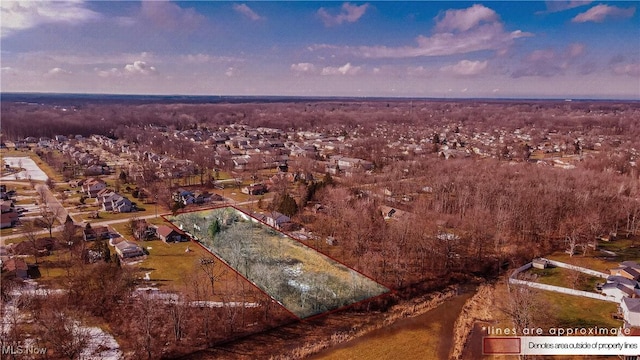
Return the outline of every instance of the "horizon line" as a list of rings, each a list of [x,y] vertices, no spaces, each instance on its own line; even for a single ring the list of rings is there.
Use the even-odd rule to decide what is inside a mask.
[[[640,102],[640,97],[635,98],[595,97],[582,96],[572,97],[551,96],[545,97],[517,97],[447,97],[411,96],[388,96],[372,95],[368,96],[346,95],[276,95],[272,94],[252,95],[226,94],[181,94],[177,93],[157,94],[131,93],[94,93],[88,92],[84,93],[78,92],[27,92],[5,91],[0,91],[0,102],[3,95],[14,95],[23,96],[27,95],[46,96],[87,96],[98,97],[103,96],[107,97],[111,96],[134,97],[156,97],[154,98],[169,97],[202,98],[244,98],[251,99],[268,98],[291,99],[320,99],[324,100],[337,99],[390,100],[436,100],[440,101],[453,100],[485,100],[494,101],[498,100],[519,101],[563,101],[567,102],[576,101],[613,101],[636,102]]]

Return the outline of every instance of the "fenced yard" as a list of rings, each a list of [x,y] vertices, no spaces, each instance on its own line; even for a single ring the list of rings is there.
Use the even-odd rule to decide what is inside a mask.
[[[301,319],[355,303],[388,292],[388,289],[372,280],[293,239],[263,224],[244,213],[232,207],[215,209],[181,214],[167,218],[177,226],[188,232],[213,253]]]

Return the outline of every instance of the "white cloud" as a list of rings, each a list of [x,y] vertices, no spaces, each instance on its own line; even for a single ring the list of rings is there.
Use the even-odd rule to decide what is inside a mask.
[[[572,22],[576,23],[593,22],[603,22],[607,17],[622,18],[628,18],[633,16],[635,12],[635,7],[625,8],[621,8],[614,6],[610,6],[601,4],[591,8],[585,12],[579,14],[572,19]]]
[[[3,75],[9,75],[13,76],[17,75],[17,73],[16,69],[6,66],[8,67],[1,67],[0,70]]]
[[[205,20],[204,16],[198,13],[192,8],[183,8],[176,4],[166,1],[142,1],[141,12],[142,16],[157,27],[169,30],[179,30],[190,31],[195,29]]]
[[[105,78],[116,77],[144,76],[157,75],[157,69],[153,66],[144,61],[138,60],[130,64],[126,64],[123,68],[119,68],[113,67],[107,70],[102,70],[98,68],[94,68],[94,70],[98,76]]]
[[[307,47],[308,51],[324,51],[341,52],[368,58],[404,58],[428,56],[441,56],[470,53],[478,51],[491,50],[504,54],[516,39],[533,36],[533,34],[517,30],[509,32],[505,31],[503,24],[494,11],[481,5],[475,5],[469,8],[460,10],[449,10],[436,19],[435,32],[430,36],[419,35],[416,39],[416,45],[412,46],[389,47],[384,45],[352,47],[340,47],[328,44],[318,44]]]
[[[515,39],[532,36],[532,34],[523,32],[519,30],[508,33],[504,31],[502,24],[497,22],[492,24],[485,24],[467,31],[458,33],[437,33],[429,37],[419,36],[416,40],[417,46],[392,47],[382,46],[360,46],[356,52],[362,56],[370,58],[398,58],[428,56],[439,56],[461,54],[484,50],[501,50],[510,46]]]
[[[116,68],[112,68],[108,70],[100,70],[96,68],[96,69],[93,70],[96,71],[97,75],[104,78],[115,77],[120,77],[122,76],[122,72],[118,69]]]
[[[68,75],[72,74],[72,72],[61,68],[59,67],[55,67],[47,72],[45,75],[51,77]]]
[[[343,4],[339,13],[335,15],[331,15],[325,8],[320,8],[317,13],[320,18],[326,26],[332,26],[339,25],[345,22],[352,23],[358,21],[365,13],[369,6],[369,4],[357,5],[353,5],[347,2]]]
[[[456,10],[447,10],[441,18],[437,22],[436,27],[436,31],[441,32],[462,31],[466,31],[477,26],[482,23],[492,23],[498,20],[498,16],[495,11],[480,4],[476,4],[466,9]]]
[[[428,69],[423,66],[409,66],[407,69],[407,75],[411,76],[412,77],[423,76],[430,75],[431,73]]]
[[[358,74],[361,70],[361,66],[354,66],[350,64],[352,63],[348,63],[344,65],[339,67],[327,67],[323,68],[321,74],[324,75],[354,75]]]
[[[234,57],[224,56],[217,56],[199,53],[197,54],[188,54],[179,56],[179,61],[192,64],[218,63],[231,62],[240,62],[244,61],[243,59]]]
[[[315,72],[316,68],[314,64],[310,63],[299,63],[295,64],[292,64],[290,67],[291,70],[297,73],[311,73]]]
[[[534,50],[522,60],[521,66],[512,73],[512,77],[536,76],[549,77],[567,73],[568,71],[577,69],[582,73],[586,73],[589,68],[579,62],[586,49],[586,45],[579,43],[571,43],[564,50],[558,51],[551,48]]]
[[[2,37],[9,36],[18,31],[24,30],[36,27],[42,24],[53,23],[75,25],[99,19],[101,15],[84,7],[86,2],[77,0],[73,1],[8,1],[2,0],[0,4],[1,15],[0,20],[1,25],[0,30]]]
[[[546,1],[546,9],[547,7],[546,13],[551,13],[563,11],[590,4],[593,1],[589,0],[571,0],[567,1],[559,0],[552,0],[550,1]],[[544,13],[543,11],[539,13]]]
[[[612,70],[615,74],[620,75],[626,75],[636,77],[640,77],[640,63],[630,63],[626,64],[619,64],[614,66]]]
[[[235,4],[233,5],[233,9],[237,12],[250,19],[254,21],[256,21],[261,19],[263,18],[250,8],[250,7],[243,3],[244,4]]]
[[[125,65],[124,70],[125,74],[139,75],[153,75],[157,73],[157,71],[155,67],[149,65],[144,61],[136,61],[132,64]]]
[[[25,59],[35,60],[48,59],[52,61],[52,62],[73,65],[114,65],[123,63],[132,63],[136,61],[147,61],[156,60],[157,56],[151,53],[144,52],[140,53],[116,53],[92,54],[76,52],[78,53],[55,53],[37,51],[23,54]]]
[[[236,75],[237,71],[237,69],[233,67],[228,67],[226,71],[225,70],[225,75],[228,77],[232,77]]]
[[[440,68],[440,71],[450,73],[455,75],[464,76],[472,76],[480,74],[485,71],[488,65],[488,61],[480,61],[461,60],[457,64],[444,66],[445,67]]]
[[[584,52],[586,47],[584,44],[578,43],[573,43],[568,46],[566,52],[566,56],[569,58],[576,58],[580,56],[585,53]]]

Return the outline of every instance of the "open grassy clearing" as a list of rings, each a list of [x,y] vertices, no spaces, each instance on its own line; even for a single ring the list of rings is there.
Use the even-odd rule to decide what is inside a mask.
[[[542,269],[532,269],[526,272],[529,274],[535,275],[535,281],[540,283],[574,289],[583,291],[596,292],[595,288],[596,282],[604,282],[604,279],[567,269],[555,267]]]
[[[200,258],[212,256],[208,252],[196,245],[190,242],[169,244],[159,240],[140,242],[137,243],[148,251],[149,255],[136,266],[143,272],[150,272],[149,276],[152,282],[162,286],[166,290],[180,290],[184,289],[186,277],[193,273],[197,262]],[[186,252],[187,248],[189,248],[190,252]]]
[[[608,272],[608,268],[609,269],[618,265],[618,261],[611,261],[604,258],[595,256],[591,254],[587,254],[587,256],[575,255],[571,257],[567,254],[563,252],[557,252],[553,254],[546,257],[553,260],[587,268],[590,269],[603,272]]]
[[[616,253],[615,259],[620,262],[625,261],[640,261],[640,241],[637,237],[633,237],[629,239],[619,239],[614,241],[608,242],[600,242],[599,245],[602,249]]]
[[[622,321],[613,319],[612,314],[617,312],[617,304],[605,301],[546,291],[541,291],[541,296],[552,304],[552,313],[553,319],[558,327],[591,327],[595,326],[602,327],[618,327],[622,326]]]
[[[225,208],[181,214],[170,218],[173,223],[194,234],[206,247],[296,315],[303,318],[318,314],[376,296],[389,291],[384,287],[320,253],[262,224],[233,208]]]

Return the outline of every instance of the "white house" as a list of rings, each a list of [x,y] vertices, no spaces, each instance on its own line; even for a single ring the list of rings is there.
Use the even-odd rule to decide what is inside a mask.
[[[117,254],[122,258],[129,258],[136,257],[144,255],[144,251],[136,244],[132,242],[126,241],[122,241],[114,245]]]
[[[107,185],[103,180],[95,178],[87,178],[89,179],[85,180],[82,186],[83,191],[87,193],[87,196],[91,198],[96,197],[97,193],[101,190],[106,188],[108,186]]]
[[[626,323],[631,327],[640,327],[640,298],[623,298],[620,307],[621,310]]]

